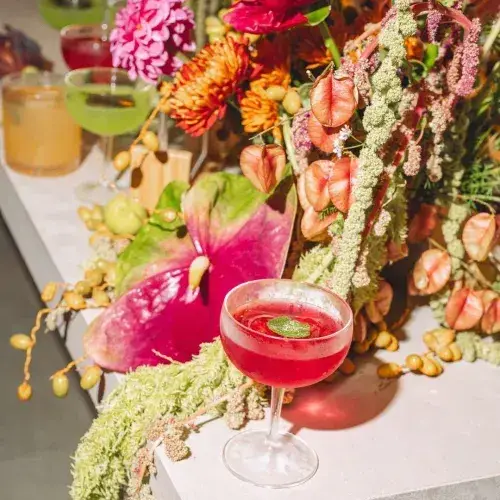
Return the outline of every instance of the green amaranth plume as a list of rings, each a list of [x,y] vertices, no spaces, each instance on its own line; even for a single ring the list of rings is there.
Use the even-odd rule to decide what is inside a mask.
[[[235,369],[228,361],[223,350],[219,339],[212,343],[203,345],[200,354],[191,361],[183,364],[175,363],[153,367],[142,367],[131,373],[127,374],[123,382],[107,399],[101,412],[81,441],[75,454],[73,468],[73,482],[70,493],[73,500],[118,500],[129,479],[129,470],[136,452],[144,444],[148,430],[161,416],[182,419],[191,415],[197,410],[246,382],[248,379]],[[216,410],[220,416],[225,411],[225,404]]]

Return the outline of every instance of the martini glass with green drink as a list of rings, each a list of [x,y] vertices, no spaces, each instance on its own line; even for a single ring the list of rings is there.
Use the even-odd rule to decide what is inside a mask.
[[[65,79],[66,87],[66,103],[68,111],[74,119],[83,129],[98,135],[102,137],[104,154],[100,182],[86,183],[78,188],[77,195],[83,201],[98,203],[106,202],[110,195],[117,189],[115,184],[107,179],[106,170],[112,159],[113,137],[136,131],[143,123],[149,114],[155,90],[153,86],[139,79],[133,81],[124,70],[113,68],[85,68],[72,71],[67,74]]]

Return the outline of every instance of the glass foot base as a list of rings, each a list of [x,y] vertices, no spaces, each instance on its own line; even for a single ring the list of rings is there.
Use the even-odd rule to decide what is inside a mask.
[[[314,450],[309,447],[306,443],[292,434],[288,433],[279,434],[276,442],[271,443],[267,440],[268,432],[264,430],[260,431],[248,431],[240,433],[226,443],[223,454],[224,463],[233,474],[240,479],[258,486],[270,488],[285,488],[298,485],[310,479],[316,472],[318,468],[318,458]]]

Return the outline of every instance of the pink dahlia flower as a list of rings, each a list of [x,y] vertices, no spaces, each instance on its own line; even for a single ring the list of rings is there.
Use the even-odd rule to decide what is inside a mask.
[[[110,36],[113,65],[127,70],[132,78],[140,77],[149,82],[155,83],[161,75],[172,75],[181,67],[182,61],[175,56],[179,52],[193,51],[195,46],[191,39],[191,32],[194,26],[194,14],[189,8],[183,5],[183,0],[128,0],[126,7],[117,13],[115,24]]]

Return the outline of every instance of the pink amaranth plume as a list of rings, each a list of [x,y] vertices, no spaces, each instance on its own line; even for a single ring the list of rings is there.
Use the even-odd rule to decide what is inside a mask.
[[[297,176],[304,172],[308,165],[308,156],[313,147],[308,131],[308,123],[310,115],[310,111],[304,111],[296,114],[293,120],[292,127],[292,138],[299,171],[295,172]]]
[[[194,26],[194,14],[190,9],[183,5],[183,0],[128,0],[126,7],[118,12],[115,21],[116,26],[112,31],[110,36],[113,65],[127,70],[132,78],[140,77],[149,82],[155,83],[162,75],[172,75],[181,67],[182,63],[176,56],[177,52],[193,51],[195,46],[191,39],[191,32]]]
[[[466,33],[463,44],[462,65],[462,71],[460,79],[457,84],[455,89],[455,93],[460,96],[467,96],[473,91],[474,85],[477,75],[479,62],[480,52],[478,41],[481,29],[480,19],[476,18],[472,21],[470,29]]]

